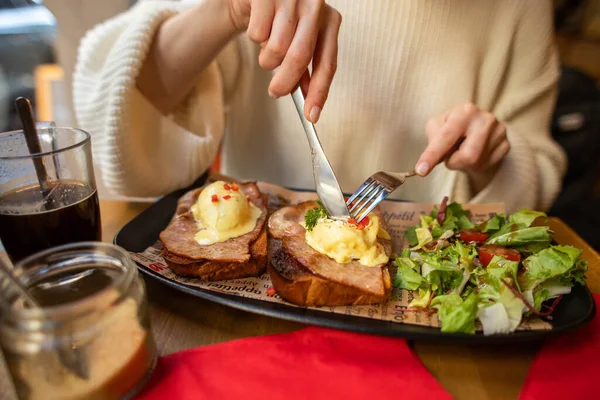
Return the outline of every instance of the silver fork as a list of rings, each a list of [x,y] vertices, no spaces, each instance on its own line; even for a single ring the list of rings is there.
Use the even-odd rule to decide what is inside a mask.
[[[359,223],[365,217],[382,201],[405,182],[406,178],[416,175],[415,169],[411,171],[403,173],[399,173],[380,171],[370,176],[356,191],[346,202],[350,215]]]

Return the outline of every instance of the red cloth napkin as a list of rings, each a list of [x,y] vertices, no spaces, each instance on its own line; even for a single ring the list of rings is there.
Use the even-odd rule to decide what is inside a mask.
[[[541,399],[546,400],[561,399],[596,399],[600,398],[598,383],[600,376],[600,318],[597,314],[588,325],[581,329],[547,341],[532,363],[518,400],[533,400]],[[593,294],[597,307],[600,301],[600,295]]]
[[[450,399],[452,398],[430,374],[403,340],[314,327],[310,327],[288,334],[277,334],[238,340],[184,351],[160,358],[156,370],[139,398],[145,400],[184,399],[258,399],[262,400],[283,399],[379,399]]]

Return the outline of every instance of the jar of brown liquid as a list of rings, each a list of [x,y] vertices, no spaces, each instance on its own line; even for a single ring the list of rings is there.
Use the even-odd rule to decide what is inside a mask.
[[[6,282],[2,282],[0,309],[0,344],[19,399],[84,399],[89,400],[130,398],[138,392],[154,369],[157,355],[149,324],[145,286],[127,252],[121,248],[110,244],[97,242],[82,242],[53,248],[26,258],[15,265],[15,273],[41,307],[31,309]]]

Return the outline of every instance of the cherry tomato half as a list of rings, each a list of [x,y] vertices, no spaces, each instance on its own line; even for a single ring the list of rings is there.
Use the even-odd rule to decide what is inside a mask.
[[[485,245],[480,247],[478,251],[480,263],[485,267],[490,263],[495,254],[503,257],[507,260],[511,261],[520,262],[521,255],[519,251],[514,249],[510,249],[502,246],[494,245]]]
[[[489,234],[481,232],[475,229],[467,229],[459,231],[459,235],[460,239],[466,243],[477,243],[482,244],[489,238]]]

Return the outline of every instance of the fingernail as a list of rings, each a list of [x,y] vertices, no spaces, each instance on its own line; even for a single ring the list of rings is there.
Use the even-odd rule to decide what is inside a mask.
[[[269,90],[268,93],[271,98],[276,99],[279,97]]]
[[[315,106],[311,108],[309,115],[311,122],[315,123],[318,121],[321,111],[321,107],[317,106]]]
[[[429,163],[425,162],[422,162],[417,166],[416,171],[419,175],[424,176],[429,172],[430,167]]]

